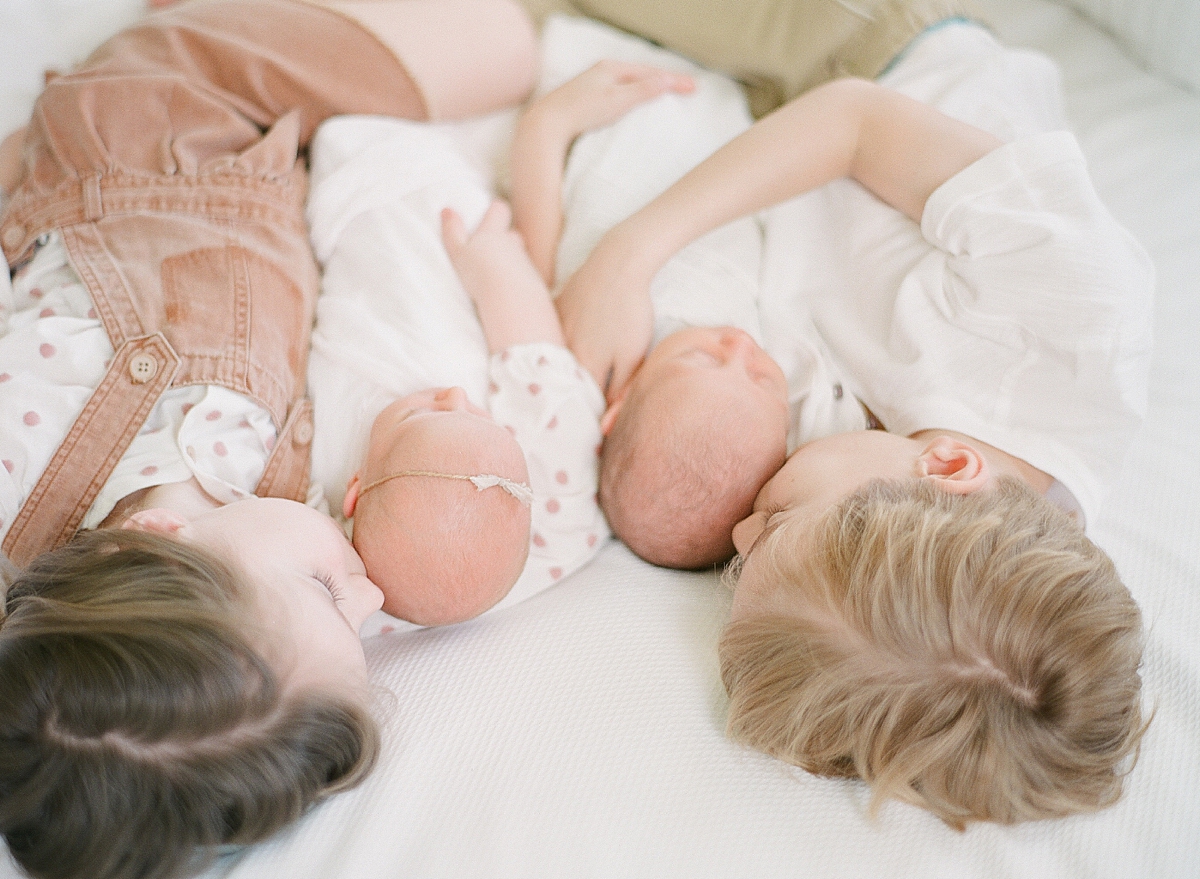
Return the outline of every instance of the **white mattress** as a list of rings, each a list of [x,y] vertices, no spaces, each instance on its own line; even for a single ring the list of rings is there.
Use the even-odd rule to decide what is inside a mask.
[[[1151,252],[1159,277],[1150,414],[1118,489],[1090,533],[1114,558],[1149,623],[1144,675],[1146,700],[1156,713],[1121,802],[1095,815],[1011,827],[977,826],[959,834],[917,808],[890,803],[874,821],[866,815],[867,790],[858,782],[820,779],[730,743],[723,736],[725,705],[714,648],[729,602],[716,576],[662,571],[639,562],[619,544],[610,545],[591,566],[527,602],[457,627],[392,633],[368,640],[367,651],[385,730],[385,748],[377,771],[361,788],[328,801],[276,839],[219,861],[210,876],[333,879],[355,877],[791,877],[1113,877],[1200,877],[1200,284],[1200,97],[1140,68],[1103,32],[1051,0],[986,0],[1002,38],[1051,53],[1064,68],[1068,116],[1081,139],[1100,195]],[[138,0],[5,0],[0,7],[0,129],[13,128],[28,111],[43,64],[68,61],[133,15]],[[18,876],[11,864],[0,863],[0,877]]]

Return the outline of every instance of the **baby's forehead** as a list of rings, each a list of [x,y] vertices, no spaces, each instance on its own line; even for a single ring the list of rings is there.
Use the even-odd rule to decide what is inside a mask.
[[[463,411],[443,412],[419,412],[407,418],[399,427],[373,443],[367,458],[387,463],[389,467],[405,464],[420,465],[423,470],[435,466],[466,472],[463,468],[469,468],[472,475],[482,467],[508,469],[524,458],[512,431],[492,421]]]
[[[762,396],[753,380],[740,370],[716,370],[694,369],[682,365],[678,368],[667,368],[646,376],[639,391],[642,398],[640,409],[645,414],[655,412],[664,418],[686,417],[708,421],[747,420],[756,423],[774,422],[774,413],[763,404]]]

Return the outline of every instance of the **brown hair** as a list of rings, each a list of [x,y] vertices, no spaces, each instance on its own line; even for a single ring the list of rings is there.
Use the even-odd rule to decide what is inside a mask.
[[[1012,823],[1098,809],[1116,802],[1145,728],[1141,713],[1139,667],[1143,643],[1140,612],[1109,559],[1070,518],[1017,480],[1003,479],[993,488],[962,497],[943,492],[927,480],[875,481],[846,498],[815,526],[809,541],[781,526],[749,559],[756,576],[770,578],[773,609],[733,621],[720,642],[722,677],[730,696],[730,735],[817,774],[862,777],[874,786],[872,809],[889,796],[925,807],[959,829],[973,819]]]
[[[235,575],[212,555],[167,537],[128,530],[105,530],[82,534],[69,544],[36,559],[8,588],[0,634],[0,827],[16,860],[33,876],[162,879],[201,868],[219,844],[260,841],[295,819],[325,795],[357,784],[371,768],[378,750],[378,727],[363,708],[351,702],[306,692],[284,697],[275,675],[251,644]]]

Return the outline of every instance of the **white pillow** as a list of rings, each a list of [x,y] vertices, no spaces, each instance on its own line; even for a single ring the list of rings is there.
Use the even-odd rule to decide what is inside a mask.
[[[43,74],[46,69],[68,70],[83,59],[105,39],[136,20],[145,12],[145,0],[0,0],[0,137],[28,122],[31,109],[43,86]]]
[[[1200,2],[1196,0],[1066,0],[1066,2],[1115,35],[1128,51],[1150,70],[1167,76],[1200,93]]]

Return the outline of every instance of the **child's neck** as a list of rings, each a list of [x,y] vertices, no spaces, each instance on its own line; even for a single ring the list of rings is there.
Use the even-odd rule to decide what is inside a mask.
[[[119,528],[133,513],[143,510],[162,508],[171,510],[190,520],[201,513],[217,508],[222,505],[203,490],[194,477],[185,481],[162,484],[138,490],[120,500],[99,527],[104,528]]]

